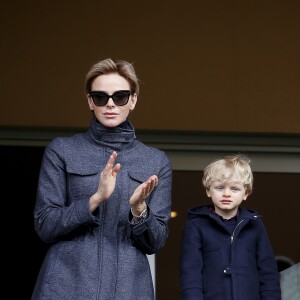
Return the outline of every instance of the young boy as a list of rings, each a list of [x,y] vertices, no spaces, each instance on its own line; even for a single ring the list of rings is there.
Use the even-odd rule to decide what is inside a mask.
[[[225,157],[210,164],[205,168],[202,182],[206,190],[207,196],[211,198],[213,205],[207,205],[194,208],[188,212],[188,220],[184,228],[182,236],[180,262],[180,283],[182,300],[191,300],[281,300],[281,295],[279,275],[275,258],[265,227],[260,217],[255,211],[240,207],[241,203],[252,193],[253,177],[250,165],[250,161],[246,156],[235,155]]]

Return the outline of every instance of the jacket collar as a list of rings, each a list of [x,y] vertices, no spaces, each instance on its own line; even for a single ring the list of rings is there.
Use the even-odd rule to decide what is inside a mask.
[[[118,126],[113,128],[109,128],[104,126],[97,121],[96,117],[93,117],[89,128],[88,133],[92,140],[99,145],[100,145],[115,151],[122,151],[120,150],[131,148],[133,144],[136,137],[134,128],[131,123],[127,120]]]
[[[194,208],[188,211],[188,218],[191,219],[203,216],[212,216],[213,218],[217,218],[217,216],[215,213],[212,205],[203,205]],[[239,207],[238,212],[238,219],[244,218],[252,220],[256,220],[256,219],[260,218],[256,211],[241,207]]]

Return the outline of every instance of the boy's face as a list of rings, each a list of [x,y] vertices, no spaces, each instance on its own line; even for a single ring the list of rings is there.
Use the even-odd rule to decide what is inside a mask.
[[[245,189],[244,185],[238,180],[233,179],[227,182],[214,181],[210,187],[210,188],[206,190],[207,196],[211,198],[215,208],[215,212],[220,215],[226,218],[230,218],[236,215],[238,208],[242,201],[246,200],[248,196]]]

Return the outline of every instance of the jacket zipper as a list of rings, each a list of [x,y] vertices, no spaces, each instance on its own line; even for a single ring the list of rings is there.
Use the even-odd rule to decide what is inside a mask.
[[[231,236],[231,245],[233,243],[233,239],[234,239],[235,232],[237,228],[244,220],[241,220],[237,225],[234,230]]]

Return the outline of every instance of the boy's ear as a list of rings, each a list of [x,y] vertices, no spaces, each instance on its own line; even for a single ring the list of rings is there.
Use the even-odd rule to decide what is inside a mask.
[[[206,193],[208,197],[211,197],[210,189],[208,188],[206,188]]]
[[[249,194],[245,194],[245,197],[244,195],[243,199],[245,202],[246,200],[247,199]]]

